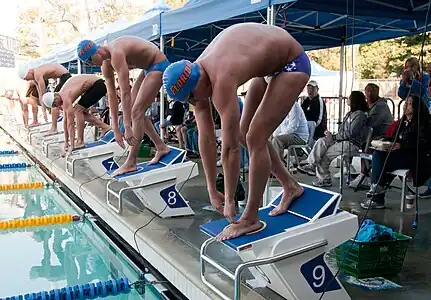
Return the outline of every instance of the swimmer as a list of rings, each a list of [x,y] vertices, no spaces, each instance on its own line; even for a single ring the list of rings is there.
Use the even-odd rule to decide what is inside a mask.
[[[56,87],[54,92],[58,92],[62,87],[68,79],[72,77],[66,68],[59,64],[47,64],[34,68],[30,68],[29,63],[22,63],[18,69],[18,74],[21,79],[29,81],[30,80],[34,80],[40,97],[45,94],[47,85],[46,83],[48,79],[60,79]],[[57,120],[59,115],[59,111],[57,108],[53,108],[51,112],[52,114],[52,125],[47,135],[53,135],[58,133],[57,125]],[[48,120],[46,110],[43,104],[42,109],[46,123]]]
[[[42,106],[39,100],[39,95],[36,82],[33,80],[28,80],[26,90],[24,97],[19,96],[21,102],[21,106],[23,114],[24,124],[26,128],[35,126],[39,125],[38,118],[38,106]],[[31,105],[32,108],[33,120],[32,124],[28,125],[28,105]],[[48,80],[45,80],[44,82],[45,88],[48,84]]]
[[[116,94],[114,72],[117,72],[119,85],[121,93],[121,100],[123,111],[125,133],[124,138],[131,147],[126,162],[111,175],[114,176],[130,172],[137,171],[137,154],[145,133],[149,136],[155,145],[157,152],[150,164],[155,164],[171,150],[163,141],[157,133],[149,117],[150,107],[162,85],[162,75],[169,63],[164,54],[151,42],[132,36],[125,36],[117,39],[105,46],[96,45],[93,41],[85,40],[80,42],[77,48],[78,56],[84,63],[101,66],[103,74],[106,80],[111,119],[116,141],[124,149],[123,134],[119,130],[118,113],[118,100]],[[130,87],[129,78],[129,69],[135,68],[143,69],[131,89]]]
[[[164,73],[163,81],[169,97],[179,101],[188,101],[193,105],[199,133],[199,147],[204,167],[211,204],[226,217],[231,224],[216,237],[219,241],[235,238],[254,231],[260,228],[258,210],[271,171],[281,184],[284,191],[280,204],[269,213],[272,217],[286,212],[291,202],[303,194],[303,189],[288,172],[276,151],[268,141],[271,135],[288,114],[293,104],[309,80],[311,71],[310,62],[302,47],[289,33],[278,27],[252,23],[245,23],[231,26],[220,33],[208,46],[194,63],[184,60],[171,64]],[[250,157],[249,176],[250,180],[247,206],[240,219],[234,222],[236,212],[234,199],[240,168],[240,143],[247,147]],[[222,160],[225,182],[225,195],[216,191],[216,141],[211,109],[210,98],[221,118],[223,146],[222,151]],[[244,108],[241,119],[237,98],[237,88],[250,80],[252,80],[244,102]]]
[[[110,126],[102,122],[102,120],[90,114],[88,110],[102,98],[106,95],[107,91],[104,80],[94,75],[77,75],[68,80],[58,92],[48,92],[43,95],[42,100],[45,105],[50,108],[57,108],[64,111],[64,123],[65,149],[66,155],[70,155],[73,150],[84,147],[84,133],[85,121],[102,129],[102,136],[111,129]],[[77,120],[77,142],[75,145],[75,115]]]

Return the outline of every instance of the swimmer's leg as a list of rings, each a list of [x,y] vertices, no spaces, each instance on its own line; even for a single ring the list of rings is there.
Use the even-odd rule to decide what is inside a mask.
[[[33,121],[31,125],[30,123],[30,127],[39,125],[38,118],[38,107],[36,98],[33,98],[31,97],[26,99],[28,99],[28,104],[30,104],[32,108]]]
[[[89,123],[100,128],[101,128],[101,137],[103,137],[111,128],[110,126],[105,123],[99,118],[86,111],[84,111],[84,120]]]
[[[28,106],[27,104],[20,101],[21,108],[22,112],[23,121],[25,128],[28,128],[29,127],[28,120]]]
[[[146,110],[150,107],[158,93],[162,85],[162,72],[153,71],[146,75],[136,97],[136,99],[133,104],[132,113],[132,127],[135,133],[136,131],[135,137],[140,135],[141,143],[145,132],[155,145],[157,152],[150,164],[155,164],[165,155],[170,152],[170,148],[166,145],[157,133],[151,121],[148,117],[144,117]]]
[[[303,89],[308,80],[308,75],[301,73],[282,73],[273,78],[267,88],[262,101],[258,106],[250,122],[247,131],[247,123],[262,94],[264,83],[263,79],[259,78],[254,79],[247,94],[246,104],[244,108],[244,114],[241,121],[241,128],[242,132],[246,132],[246,142],[250,157],[249,178],[250,179],[248,200],[246,208],[240,219],[236,224],[232,224],[219,235],[218,240],[224,240],[234,238],[255,230],[259,228],[258,211],[265,187],[270,174],[271,170],[282,183],[284,190],[284,196],[278,208],[275,209],[274,215],[281,213],[284,208],[288,206],[296,194],[302,194],[302,189],[285,168],[275,150],[270,148],[268,140],[271,135],[288,114],[293,104],[297,97]],[[246,108],[249,103],[249,109]]]
[[[57,108],[53,108],[51,109],[52,123],[51,128],[48,132],[47,135],[51,135],[59,133],[58,132],[57,125],[57,121],[59,114],[59,109]]]
[[[77,140],[76,144],[75,145],[75,149],[81,148],[85,145],[84,142],[84,133],[85,123],[84,110],[82,109],[75,109],[76,126]]]

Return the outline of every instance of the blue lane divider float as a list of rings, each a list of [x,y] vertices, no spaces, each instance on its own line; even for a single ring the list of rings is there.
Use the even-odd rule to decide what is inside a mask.
[[[57,289],[28,294],[2,298],[0,300],[74,300],[94,299],[100,297],[106,297],[129,293],[131,289],[127,278],[120,278],[122,279],[104,281],[95,283],[90,283]]]
[[[15,155],[19,153],[19,151],[15,150],[0,150],[0,156],[2,156]]]
[[[23,169],[31,167],[31,164],[28,164],[24,162],[22,163],[12,163],[0,164],[0,170],[4,170],[19,169]]]

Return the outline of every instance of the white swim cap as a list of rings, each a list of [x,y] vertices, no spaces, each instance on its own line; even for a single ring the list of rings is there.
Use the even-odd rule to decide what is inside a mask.
[[[25,62],[23,63],[21,63],[18,68],[18,76],[19,78],[24,80],[27,75],[29,71],[29,64]]]
[[[48,92],[44,94],[42,98],[42,102],[44,103],[46,107],[51,108],[54,102],[54,98],[55,94],[54,92]]]

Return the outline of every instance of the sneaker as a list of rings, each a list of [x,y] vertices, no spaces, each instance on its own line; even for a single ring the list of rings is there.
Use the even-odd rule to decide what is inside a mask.
[[[371,200],[368,200],[360,204],[363,209],[383,209],[385,208],[384,204],[378,203]]]
[[[419,197],[424,199],[429,198],[431,198],[431,188],[428,188],[426,191],[420,194],[419,193]]]
[[[308,164],[303,166],[298,166],[298,170],[303,173],[311,176],[315,176],[316,174],[315,169],[317,168],[312,164]]]
[[[330,187],[332,186],[332,182],[331,179],[318,179],[312,182],[313,186],[318,187]]]
[[[386,190],[385,188],[379,185],[375,184],[371,184],[371,186],[370,190],[366,193],[366,197],[368,198],[372,198],[376,196],[385,194]]]
[[[222,163],[221,159],[217,161],[216,166],[218,167],[222,167]]]
[[[359,184],[359,183],[362,179],[362,182],[360,188],[370,188],[370,184],[369,179],[368,177],[365,177],[365,175],[361,173],[361,174],[358,175],[354,180],[350,182],[349,187],[353,188],[357,188]]]

